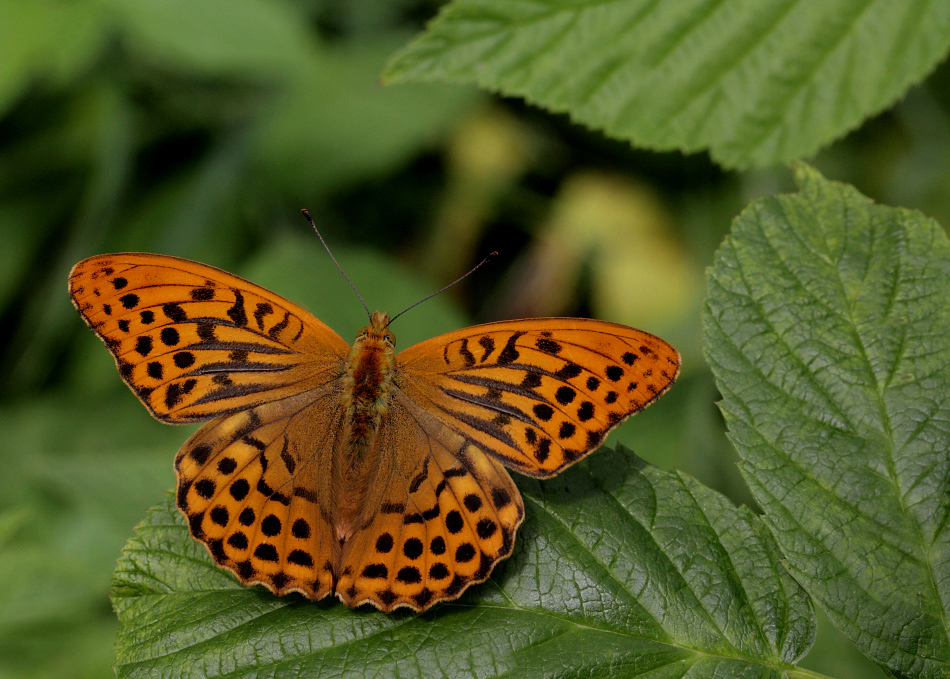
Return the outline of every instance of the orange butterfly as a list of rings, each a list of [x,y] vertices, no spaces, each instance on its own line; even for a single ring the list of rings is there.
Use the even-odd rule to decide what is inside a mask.
[[[643,331],[602,321],[566,318],[516,320],[474,326],[428,340],[397,353],[387,314],[376,311],[351,347],[323,322],[280,296],[217,268],[170,256],[130,253],[95,256],[77,263],[69,277],[69,295],[82,317],[113,353],[121,377],[157,419],[171,424],[211,420],[187,441],[176,456],[177,500],[194,538],[204,543],[214,560],[247,584],[262,584],[278,595],[296,591],[314,600],[334,594],[350,607],[368,602],[386,612],[404,606],[420,612],[438,602],[457,598],[469,585],[486,580],[496,562],[508,556],[524,514],[521,496],[503,464],[531,477],[551,477],[596,449],[610,430],[663,394],[679,374],[680,356],[668,343]]]

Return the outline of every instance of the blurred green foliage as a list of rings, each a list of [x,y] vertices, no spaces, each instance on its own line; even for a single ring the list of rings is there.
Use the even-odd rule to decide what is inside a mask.
[[[185,256],[244,275],[302,304],[349,339],[363,322],[362,308],[321,250],[297,211],[306,206],[370,305],[396,312],[463,272],[493,249],[500,253],[492,265],[398,321],[395,330],[401,347],[438,332],[515,313],[597,315],[663,335],[683,352],[685,372],[669,395],[611,436],[657,466],[683,469],[740,503],[750,503],[715,406],[716,388],[700,354],[699,311],[702,275],[733,218],[750,198],[792,187],[785,169],[724,173],[705,157],[643,152],[516,101],[492,98],[471,88],[442,85],[379,85],[385,60],[437,11],[435,0],[74,0],[0,0],[0,427],[5,432],[0,461],[0,677],[109,677],[116,623],[108,602],[110,571],[130,530],[173,484],[172,459],[190,430],[158,425],[123,387],[107,352],[74,312],[66,295],[66,276],[74,262],[100,252],[138,250]],[[948,225],[950,218],[950,70],[945,64],[897,105],[819,154],[817,166],[881,202],[919,209]],[[827,624],[806,664],[845,677],[869,677],[878,672]],[[630,304],[626,291],[651,279],[676,282],[650,287],[642,305]],[[645,253],[632,270],[623,263]]]

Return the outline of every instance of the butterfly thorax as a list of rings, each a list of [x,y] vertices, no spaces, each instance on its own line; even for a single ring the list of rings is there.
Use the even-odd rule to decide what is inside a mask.
[[[345,408],[345,417],[341,459],[335,472],[340,482],[341,493],[337,499],[337,523],[343,527],[341,538],[359,525],[362,516],[372,513],[375,508],[367,500],[376,497],[372,491],[376,475],[385,472],[385,466],[376,457],[376,438],[381,420],[389,410],[395,363],[395,337],[386,327],[389,320],[385,313],[377,311],[372,315],[370,325],[360,331],[348,356],[343,389],[340,397]]]

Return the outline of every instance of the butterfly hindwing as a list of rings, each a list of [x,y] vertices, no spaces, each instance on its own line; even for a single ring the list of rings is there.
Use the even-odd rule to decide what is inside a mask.
[[[496,562],[510,555],[516,531],[524,516],[522,498],[505,468],[401,394],[395,398],[391,415],[379,432],[380,445],[394,454],[394,468],[378,510],[365,530],[360,532],[343,555],[344,568],[337,586],[338,596],[351,607],[367,601],[385,611],[404,606],[420,612],[439,601],[456,599],[469,585],[486,580]]]
[[[339,450],[343,411],[335,402],[338,396],[332,385],[215,419],[201,428],[179,451],[175,464],[178,480],[177,505],[187,518],[192,536],[205,543],[216,563],[232,571],[245,584],[262,583],[278,595],[296,590],[315,600],[333,592],[333,564],[339,553],[331,522],[332,496],[328,493],[334,454]]]
[[[506,465],[531,476],[548,477],[580,459],[599,446],[605,435],[625,418],[642,409],[665,392],[679,374],[680,355],[664,341],[648,333],[612,323],[584,319],[544,318],[484,324],[453,332],[417,344],[397,354],[397,364],[406,394],[435,416]]]
[[[335,332],[301,308],[259,286],[217,268],[169,256],[134,253],[101,255],[81,261],[73,268],[69,280],[70,297],[84,319],[112,352],[123,380],[158,419],[174,423],[200,421],[247,408],[305,389],[311,383],[329,379],[341,366],[349,347]]]

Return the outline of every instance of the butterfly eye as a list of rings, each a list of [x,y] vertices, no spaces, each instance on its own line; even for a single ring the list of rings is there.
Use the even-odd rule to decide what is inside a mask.
[[[387,331],[384,339],[388,346],[395,347],[395,335],[391,332]]]

